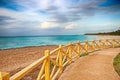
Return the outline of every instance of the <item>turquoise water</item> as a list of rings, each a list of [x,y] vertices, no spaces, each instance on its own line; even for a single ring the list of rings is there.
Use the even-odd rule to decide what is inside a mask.
[[[15,48],[25,47],[32,46],[36,46],[51,45],[56,45],[63,44],[64,45],[69,43],[70,42],[75,42],[79,40],[82,42],[86,40],[91,40],[95,39],[96,41],[97,37],[96,36],[92,36],[78,35],[61,35],[59,36],[39,36],[29,37],[31,36],[25,37],[0,37],[0,49],[4,49]]]

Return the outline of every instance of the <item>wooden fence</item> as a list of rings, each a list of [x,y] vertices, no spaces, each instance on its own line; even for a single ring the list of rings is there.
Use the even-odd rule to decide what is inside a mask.
[[[33,79],[30,80],[54,80],[58,78],[63,71],[63,69],[66,69],[64,68],[75,60],[79,58],[84,54],[98,50],[99,50],[112,47],[113,48],[118,47],[116,46],[120,46],[120,40],[118,39],[107,39],[105,40],[99,40],[87,41],[83,42],[83,43],[79,41],[76,43],[69,43],[69,44],[65,46],[61,45],[60,44],[58,48],[57,48],[52,51],[47,50],[44,52],[44,56],[28,66],[23,69],[17,73],[12,76],[9,75],[11,74],[4,72],[0,72],[0,80],[24,80],[26,79],[22,79],[27,75],[37,67],[41,67],[39,69],[39,73],[36,73],[36,79],[31,78]]]

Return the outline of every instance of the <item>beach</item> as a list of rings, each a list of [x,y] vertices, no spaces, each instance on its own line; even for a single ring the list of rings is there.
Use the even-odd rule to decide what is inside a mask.
[[[120,36],[116,35],[115,36],[113,35],[96,35],[98,39],[120,39]]]
[[[120,39],[120,35],[85,35],[88,36],[96,36],[98,40],[101,39]]]
[[[46,50],[50,50],[50,51],[58,47],[56,46],[40,46],[38,47],[28,47],[20,48],[10,49],[4,50],[0,50],[0,71],[3,71],[8,72],[12,75],[14,74],[25,67],[30,64],[36,60],[40,58],[44,55],[44,51]]]
[[[19,71],[28,65],[32,63],[36,60],[40,58],[44,55],[44,51],[46,50],[50,50],[50,51],[58,47],[59,46],[39,46],[37,47],[30,47],[16,48],[12,49],[0,50],[0,71],[3,71],[8,72],[12,75]],[[98,39],[120,39],[120,36],[109,36],[101,35],[97,35]]]

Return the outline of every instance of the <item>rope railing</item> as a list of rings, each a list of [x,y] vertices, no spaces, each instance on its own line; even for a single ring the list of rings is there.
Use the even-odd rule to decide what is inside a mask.
[[[83,43],[82,44],[79,40],[77,43],[69,43],[69,44],[65,46],[61,45],[59,45],[59,47],[51,51],[47,50],[45,50],[44,55],[44,56],[28,66],[23,69],[17,73],[10,77],[9,73],[4,72],[0,72],[0,80],[19,80],[21,79],[32,71],[37,67],[40,66],[39,72],[37,75],[36,73],[37,77],[35,80],[54,80],[58,78],[63,71],[65,67],[71,63],[73,63],[71,62],[79,58],[82,54],[91,52],[96,50],[108,48],[114,48],[118,46],[120,46],[120,40],[118,39],[107,39],[105,40],[100,40],[86,41]]]

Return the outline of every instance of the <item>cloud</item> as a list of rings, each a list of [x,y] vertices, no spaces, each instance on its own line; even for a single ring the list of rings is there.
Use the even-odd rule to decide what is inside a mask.
[[[98,10],[99,12],[99,8],[98,5],[104,2],[102,1],[93,1],[93,0],[89,2],[80,2],[73,6],[68,7],[70,8],[69,11],[70,12],[73,14],[78,14],[84,16],[94,16],[94,15]]]
[[[78,0],[74,1],[74,0],[46,0],[29,0],[29,3],[28,1],[20,0],[12,0],[12,2],[23,7],[24,8],[21,8],[22,11],[17,13],[17,12],[13,14],[18,14],[19,16],[16,15],[16,18],[22,17],[23,16],[24,17],[23,20],[28,19],[34,20],[38,20],[40,18],[45,19],[41,22],[50,21],[51,21],[59,23],[65,23],[69,22],[78,21],[85,18],[85,17],[90,16],[94,16],[96,13],[110,10],[110,8],[102,7],[102,8],[97,5],[99,5],[106,1],[105,0],[101,0],[99,1],[93,0],[89,1],[85,0],[86,1]],[[117,8],[110,7],[114,10]],[[31,18],[29,19],[29,16]],[[27,18],[26,17],[27,15]]]
[[[1,8],[0,9],[1,14],[0,12],[0,18],[1,24],[0,25],[3,24],[4,24],[4,25],[0,27],[5,27],[9,26],[9,29],[11,27],[12,28],[17,27],[15,28],[19,27],[23,27],[22,26],[30,28],[31,27],[33,27],[33,25],[37,25],[41,23],[43,21],[44,21],[46,20],[41,18],[45,17],[38,14],[39,13],[31,12],[32,13],[26,12],[17,12],[9,9]]]
[[[67,30],[70,30],[75,28],[76,26],[77,28],[77,24],[73,23],[71,23],[65,26],[66,31]]]
[[[10,17],[4,16],[0,16],[0,25],[4,25],[12,23],[14,20],[15,19]]]
[[[99,7],[98,5],[103,3],[105,0],[97,1],[94,0],[86,2],[79,1],[77,2],[76,0],[76,5],[74,2],[74,5],[69,5],[73,3],[70,3],[74,1],[73,0],[69,0],[65,1],[62,0],[62,1],[56,0],[54,3],[56,3],[52,5],[52,8],[50,5],[47,10],[46,8],[46,12],[49,13],[51,20],[51,21],[59,23],[64,23],[78,21],[87,17],[92,16],[93,16],[97,13],[102,11],[104,9],[100,8]],[[57,2],[58,4],[59,2],[59,5],[57,5]],[[68,4],[68,5],[66,4],[67,2]],[[64,5],[64,7],[61,6]],[[53,5],[55,6],[53,7]]]
[[[116,5],[106,6],[100,5],[105,3],[110,0],[10,0],[9,2],[5,2],[5,5],[0,6],[0,29],[8,31],[10,30],[14,32],[15,29],[15,32],[22,32],[23,28],[26,32],[32,31],[35,33],[36,29],[39,32],[43,32],[39,34],[47,33],[47,31],[49,35],[49,33],[53,33],[48,30],[52,30],[54,32],[57,30],[62,30],[60,31],[66,33],[72,29],[75,34],[77,32],[73,30],[77,29],[80,30],[81,26],[78,25],[82,25],[82,30],[87,25],[92,27],[95,24],[90,22],[94,21],[98,19],[100,21],[100,17],[96,17],[98,18],[96,19],[93,18],[97,15],[104,15],[110,17],[112,17],[108,15],[111,14],[115,15],[120,13],[119,6],[120,8],[120,5]],[[105,23],[101,23],[99,22],[97,26],[100,24],[103,24],[103,26],[106,26]],[[105,20],[104,16],[101,20]],[[86,22],[86,24],[83,23]],[[44,31],[44,32],[42,31],[43,29]],[[4,1],[6,0],[1,0]],[[2,4],[1,2],[0,5]],[[16,7],[15,9],[13,8]],[[66,31],[63,31],[64,30]]]
[[[4,16],[0,16],[0,21],[9,20],[13,20],[13,18]]]
[[[47,29],[59,27],[59,24],[54,22],[43,22],[41,25],[42,30],[43,29]]]

